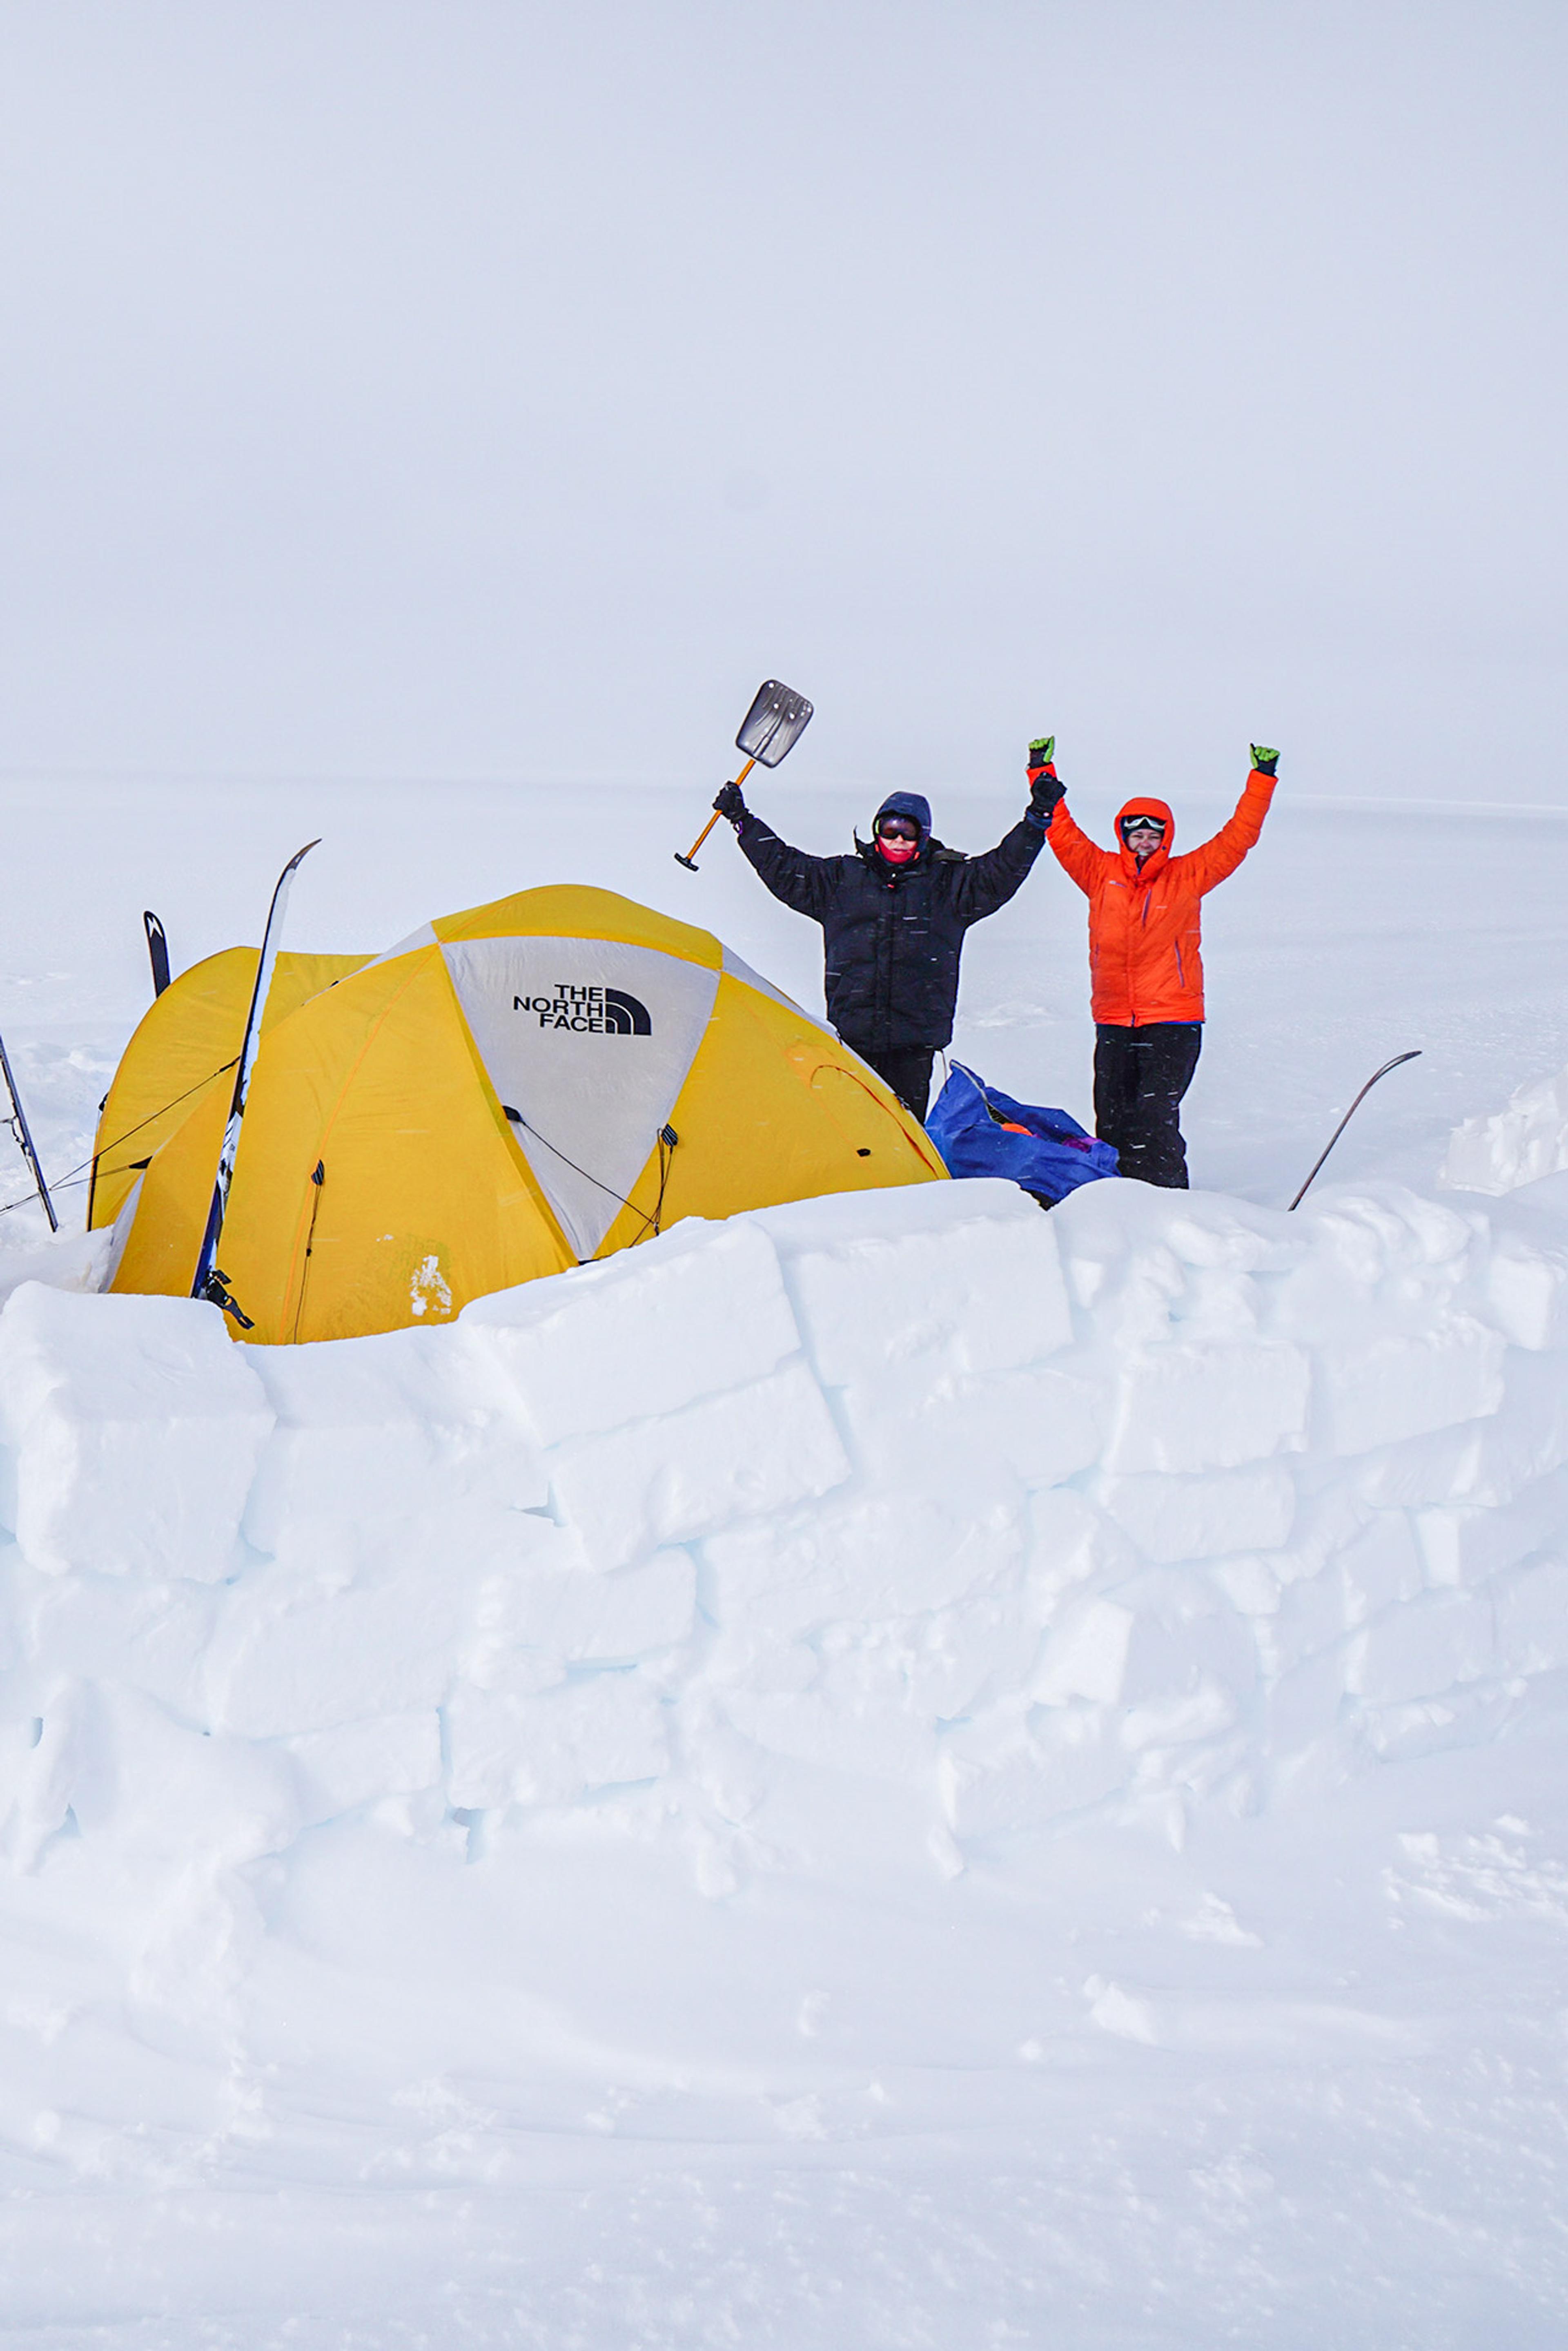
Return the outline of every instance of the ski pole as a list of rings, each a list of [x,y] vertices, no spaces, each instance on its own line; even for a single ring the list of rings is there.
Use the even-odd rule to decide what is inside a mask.
[[[715,810],[688,854],[675,853],[677,861],[693,872],[698,870],[694,862],[698,852],[720,820],[720,812]],[[755,758],[749,758],[737,778],[733,779],[737,789],[756,765]]]
[[[12,1105],[13,1116],[9,1122],[25,1160],[32,1171],[52,1232],[58,1233],[58,1221],[23,1108],[3,1039],[0,1039],[0,1065]]]
[[[1414,1049],[1393,1058],[1374,1072],[1355,1098],[1297,1193],[1289,1205],[1289,1212],[1296,1209],[1339,1139],[1360,1103],[1377,1082],[1391,1071],[1412,1059],[1420,1057],[1420,1049]]]

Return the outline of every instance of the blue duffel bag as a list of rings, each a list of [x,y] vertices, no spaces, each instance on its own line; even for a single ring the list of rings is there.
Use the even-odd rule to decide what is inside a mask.
[[[953,1177],[998,1176],[1011,1179],[1046,1205],[1053,1205],[1081,1186],[1118,1173],[1116,1148],[1093,1138],[1064,1111],[1019,1103],[956,1061],[926,1123],[927,1131]]]

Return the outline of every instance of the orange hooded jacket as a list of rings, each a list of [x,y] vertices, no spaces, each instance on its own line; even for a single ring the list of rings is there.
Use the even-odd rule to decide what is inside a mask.
[[[1168,804],[1145,794],[1133,797],[1116,820],[1118,844],[1123,819],[1136,811],[1150,811],[1166,824],[1165,839],[1141,869],[1127,847],[1103,851],[1078,828],[1063,801],[1054,810],[1046,837],[1064,871],[1088,896],[1093,1019],[1099,1023],[1128,1028],[1166,1021],[1200,1021],[1204,1019],[1203,978],[1199,947],[1201,897],[1233,872],[1258,839],[1274,789],[1274,779],[1255,769],[1250,773],[1235,814],[1210,841],[1179,857],[1170,854],[1175,825]]]

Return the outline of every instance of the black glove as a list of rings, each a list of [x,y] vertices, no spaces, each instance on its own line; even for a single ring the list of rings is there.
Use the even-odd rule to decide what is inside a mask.
[[[1253,770],[1262,773],[1272,778],[1275,778],[1279,753],[1277,749],[1253,744],[1251,747]]]
[[[1029,817],[1044,829],[1048,829],[1055,807],[1064,796],[1064,788],[1057,778],[1054,761],[1054,737],[1051,736],[1032,740],[1027,752],[1026,768],[1031,786]]]
[[[716,811],[737,826],[748,813],[740,785],[731,780],[722,787],[712,804]]]
[[[1028,814],[1044,828],[1048,830],[1055,807],[1064,797],[1064,786],[1049,768],[1039,771],[1032,786]]]

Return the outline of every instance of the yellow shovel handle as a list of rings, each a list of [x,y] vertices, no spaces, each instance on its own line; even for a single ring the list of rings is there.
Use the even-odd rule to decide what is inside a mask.
[[[688,854],[682,858],[678,857],[678,861],[691,867],[698,852],[720,820],[720,813],[716,809]],[[742,785],[756,763],[755,758],[752,757],[746,763],[734,781],[736,788]]]

